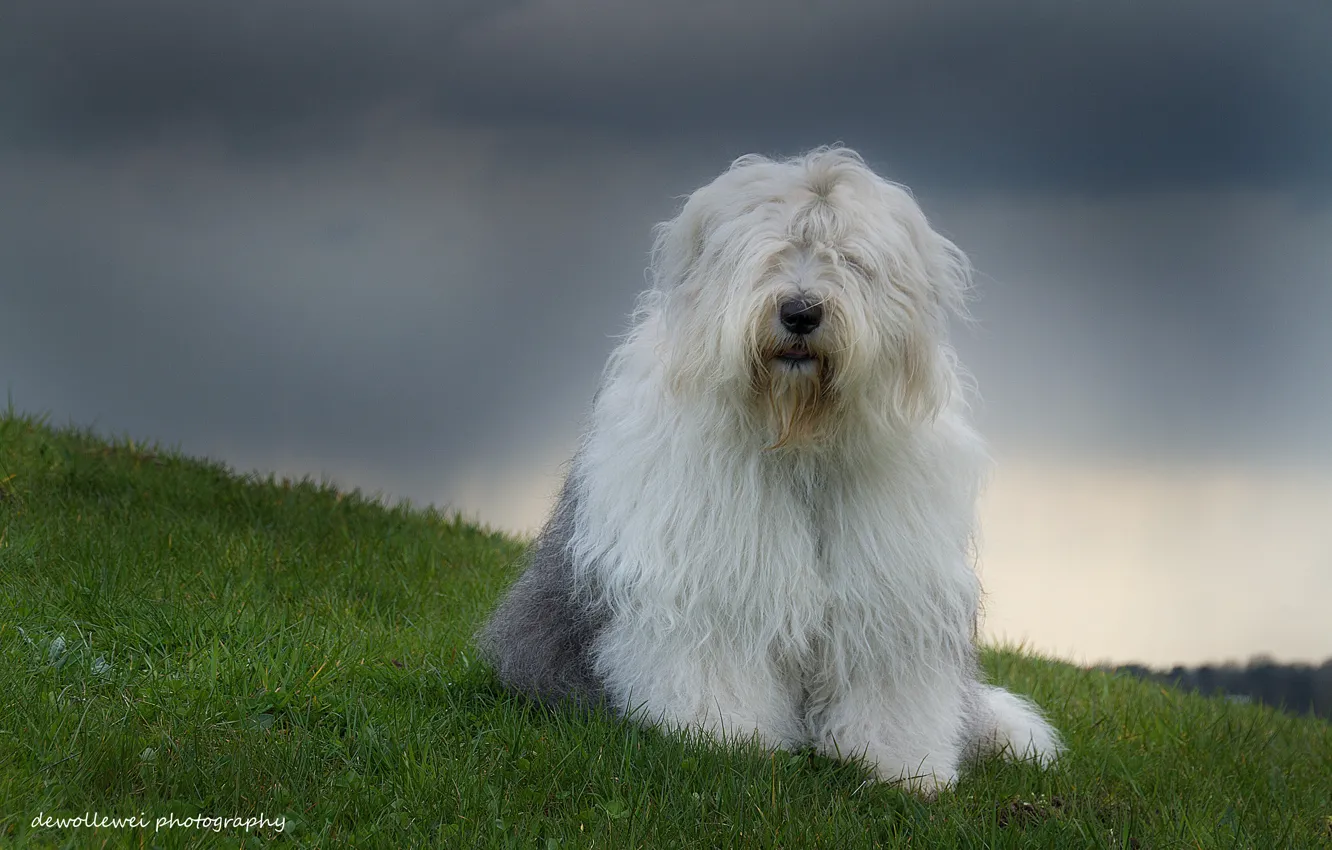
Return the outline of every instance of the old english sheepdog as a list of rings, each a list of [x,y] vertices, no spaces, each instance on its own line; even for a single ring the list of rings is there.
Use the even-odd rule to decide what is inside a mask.
[[[908,191],[877,176],[853,150],[823,148],[785,162],[749,155],[689,197],[677,217],[658,226],[651,262],[652,287],[642,295],[629,332],[611,356],[565,485],[528,565],[480,634],[480,647],[506,686],[546,702],[598,703],[665,729],[695,729],[724,740],[757,738],[764,746],[863,758],[878,776],[930,795],[953,784],[967,759],[1002,751],[1048,764],[1060,750],[1059,736],[1031,702],[980,680],[974,640],[980,591],[971,556],[977,495],[988,465],[982,442],[969,424],[962,373],[947,339],[947,320],[963,311],[971,274],[962,251],[932,228]]]

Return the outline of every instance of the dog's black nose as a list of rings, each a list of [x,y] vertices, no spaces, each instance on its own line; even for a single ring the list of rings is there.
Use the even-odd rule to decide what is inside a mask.
[[[785,301],[781,306],[779,313],[781,324],[790,332],[799,335],[806,335],[817,329],[823,319],[823,308],[821,304],[800,298]]]

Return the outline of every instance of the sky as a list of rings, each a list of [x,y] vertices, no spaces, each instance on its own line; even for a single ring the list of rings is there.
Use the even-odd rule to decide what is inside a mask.
[[[758,0],[344,3],[283,0],[242,6],[151,0],[92,5],[51,0],[10,11],[0,37],[0,380],[16,408],[221,459],[242,470],[326,477],[344,486],[452,508],[495,526],[526,532],[540,525],[610,350],[643,283],[651,224],[671,216],[685,195],[749,151],[783,156],[835,141],[855,147],[885,176],[911,186],[934,225],[966,249],[979,271],[975,327],[957,329],[957,344],[982,393],[977,415],[998,464],[983,510],[990,631],[1072,657],[1181,662],[1272,653],[1284,659],[1332,656],[1332,635],[1313,599],[1332,592],[1332,332],[1332,7],[1322,0],[1116,4]]]

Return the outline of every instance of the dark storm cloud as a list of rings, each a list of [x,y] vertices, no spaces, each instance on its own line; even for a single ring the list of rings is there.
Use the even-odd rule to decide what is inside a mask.
[[[1332,423],[1332,399],[1322,390],[1332,374],[1332,338],[1323,327],[1332,310],[1332,209],[1313,210],[1283,194],[1245,192],[1131,194],[1110,199],[966,199],[929,205],[981,269],[976,311],[982,325],[962,334],[961,349],[988,403],[979,410],[985,432],[1003,446],[1056,451],[1085,458],[1096,455],[1149,458],[1154,462],[1288,463],[1324,467],[1332,458],[1321,435]]]
[[[111,4],[57,2],[27,4],[7,15],[9,22],[0,38],[0,66],[5,72],[0,90],[11,109],[7,130],[20,140],[94,147],[118,138],[138,139],[183,123],[213,124],[238,137],[310,124],[318,128],[386,100],[415,93],[438,78],[439,61],[468,23],[505,5],[482,0],[431,3],[406,0],[369,4],[291,0],[247,5],[140,0]]]
[[[447,482],[478,467],[498,468],[516,457],[529,464],[553,444],[562,452],[594,387],[611,335],[621,330],[641,280],[649,227],[672,203],[660,176],[644,174],[631,157],[603,147],[510,169],[503,137],[482,129],[442,134],[415,126],[400,136],[381,131],[373,146],[280,162],[256,161],[189,138],[136,150],[0,159],[0,389],[11,390],[21,410],[52,411],[59,419],[181,444],[187,452],[221,457],[241,467],[336,475],[340,481],[424,500],[458,497]]]
[[[27,3],[0,35],[5,136],[27,143],[85,145],[145,137],[190,122],[219,129],[234,142],[278,149],[315,144],[379,108],[418,109],[435,121],[563,124],[636,138],[677,137],[723,150],[793,148],[831,141],[827,132],[958,184],[1102,190],[1161,184],[1327,184],[1332,168],[1332,6],[1318,0],[1258,4],[1175,1],[1151,4],[1027,2],[722,2],[429,3],[395,0],[378,4],[285,2],[247,5],[130,0],[115,4]]]

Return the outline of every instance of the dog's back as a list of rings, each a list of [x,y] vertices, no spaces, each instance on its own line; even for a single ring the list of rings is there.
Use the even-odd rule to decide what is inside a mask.
[[[591,669],[590,648],[608,617],[597,607],[577,600],[568,545],[574,526],[573,486],[566,483],[554,512],[534,546],[525,569],[478,636],[478,644],[486,660],[493,665],[504,685],[545,702],[556,703],[565,700],[589,706],[600,702],[604,688]]]

